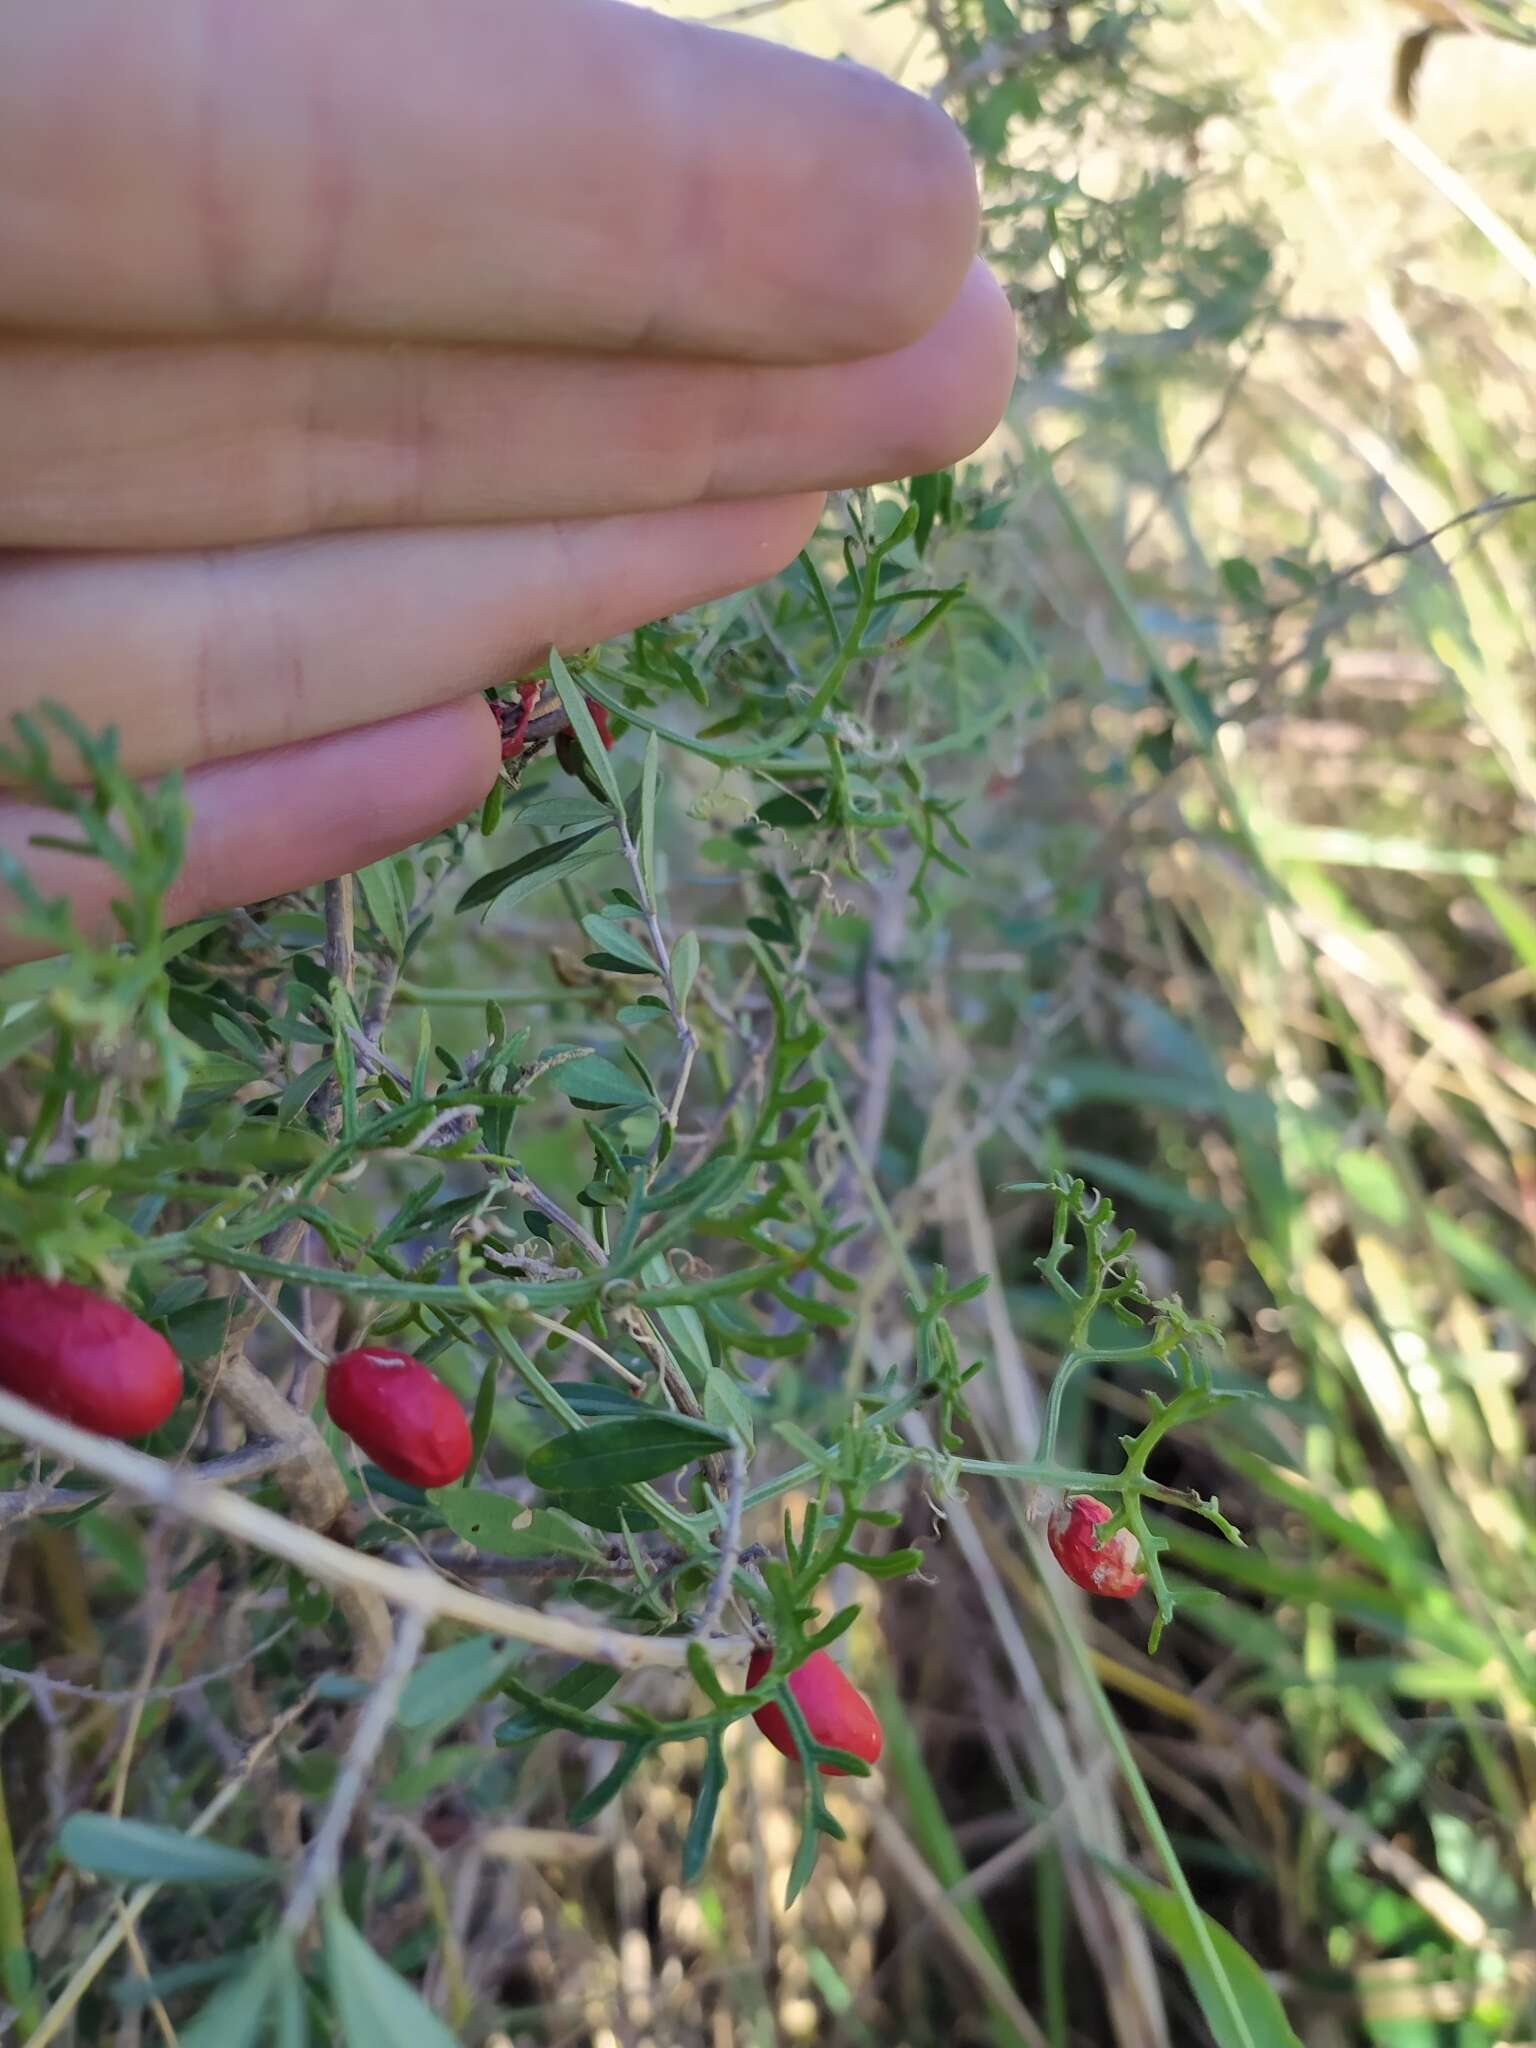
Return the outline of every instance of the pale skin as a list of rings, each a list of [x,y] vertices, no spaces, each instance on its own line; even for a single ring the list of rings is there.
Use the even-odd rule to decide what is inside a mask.
[[[975,449],[999,418],[1014,374],[1014,322],[978,262],[975,180],[958,133],[932,106],[866,73],[602,0],[53,0],[0,11],[0,720],[53,699],[94,728],[115,724],[135,773],[184,769],[192,821],[176,917],[267,897],[361,866],[465,816],[497,772],[497,730],[480,694],[560,647],[574,650],[777,573],[813,532],[825,491],[944,466]],[[98,925],[110,888],[87,862],[27,844],[53,817],[0,793],[0,843]],[[0,897],[0,963],[25,956]]]

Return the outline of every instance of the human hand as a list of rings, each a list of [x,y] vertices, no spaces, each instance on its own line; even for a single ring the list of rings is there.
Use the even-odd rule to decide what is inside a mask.
[[[0,720],[51,699],[94,728],[115,725],[134,772],[186,769],[189,854],[170,909],[177,917],[277,893],[368,863],[464,815],[497,771],[497,727],[478,692],[535,663],[551,644],[579,648],[779,571],[811,535],[824,490],[939,468],[976,447],[1000,415],[1014,371],[1013,320],[974,255],[976,188],[960,136],[929,104],[861,71],[601,0],[58,0],[0,15]],[[0,796],[0,838],[42,887],[99,920],[109,885],[86,861],[26,844],[49,814]]]

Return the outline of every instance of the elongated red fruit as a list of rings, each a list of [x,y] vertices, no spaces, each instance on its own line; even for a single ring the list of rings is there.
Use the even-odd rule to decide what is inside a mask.
[[[878,1760],[883,1744],[882,1726],[872,1708],[834,1660],[825,1651],[817,1650],[786,1679],[790,1691],[798,1704],[813,1738],[819,1743],[850,1752],[872,1766]],[[756,1709],[753,1719],[773,1746],[794,1761],[800,1754],[785,1713],[775,1702]],[[761,1646],[752,1652],[747,1672],[748,1687],[755,1686],[772,1665],[772,1650]],[[822,1776],[843,1776],[848,1774],[834,1765],[820,1765]]]
[[[326,1383],[326,1408],[331,1419],[384,1473],[423,1488],[447,1486],[463,1476],[472,1456],[471,1431],[462,1407],[449,1388],[418,1360],[399,1350],[372,1347],[341,1354],[330,1366]]]
[[[1101,1525],[1112,1518],[1112,1508],[1091,1495],[1067,1496],[1052,1514],[1047,1525],[1048,1543],[1059,1564],[1073,1582],[1088,1592],[1107,1598],[1125,1599],[1133,1597],[1146,1582],[1140,1568],[1140,1545],[1130,1529],[1121,1529],[1105,1542],[1098,1533]]]
[[[183,1391],[182,1369],[169,1342],[128,1309],[83,1287],[27,1274],[0,1275],[0,1386],[63,1419],[103,1435],[124,1439],[145,1436],[160,1426],[176,1408]]]

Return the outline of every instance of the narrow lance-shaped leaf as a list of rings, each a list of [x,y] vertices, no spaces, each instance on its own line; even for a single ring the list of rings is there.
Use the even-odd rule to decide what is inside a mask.
[[[198,2013],[189,2025],[180,2027],[177,2038],[181,2048],[254,2048],[261,2036],[282,1962],[282,1944],[273,1940],[260,1951],[250,1965],[231,1980]]]
[[[528,1458],[527,1473],[533,1483],[550,1492],[586,1491],[639,1483],[668,1474],[699,1458],[730,1447],[729,1433],[703,1421],[646,1410],[632,1418],[599,1423],[542,1445]]]
[[[600,1704],[617,1683],[620,1673],[611,1666],[585,1661],[573,1667],[542,1695],[516,1680],[504,1678],[503,1685],[509,1695],[523,1704],[524,1711],[502,1722],[495,1732],[498,1745],[507,1746],[530,1740],[556,1726],[582,1728],[590,1709]]]
[[[583,695],[558,652],[552,648],[549,654],[550,677],[588,767],[601,789],[616,811],[624,808],[612,762],[587,708]]]
[[[333,1897],[325,1908],[325,1968],[340,2027],[340,2040],[345,2048],[458,2048],[457,2042],[412,1987],[383,1961],[352,1924]]]
[[[64,1824],[58,1845],[68,1861],[97,1875],[125,1882],[216,1884],[272,1880],[277,1873],[267,1858],[155,1824],[88,1813],[75,1813]]]
[[[651,1745],[645,1741],[637,1741],[623,1746],[616,1762],[602,1780],[571,1806],[568,1819],[573,1827],[580,1827],[592,1818],[616,1796],[647,1755]]]
[[[707,1739],[706,1758],[683,1851],[681,1873],[684,1884],[696,1881],[705,1863],[727,1774],[721,1732],[716,1728]]]

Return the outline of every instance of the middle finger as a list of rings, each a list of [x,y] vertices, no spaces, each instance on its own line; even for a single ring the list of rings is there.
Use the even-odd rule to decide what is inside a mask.
[[[712,500],[847,487],[942,467],[970,453],[991,430],[1012,385],[1014,319],[996,284],[978,263],[945,316],[915,344],[858,362],[787,367],[545,352],[313,343],[0,343],[0,546],[164,548],[230,544],[352,528],[574,517]]]

